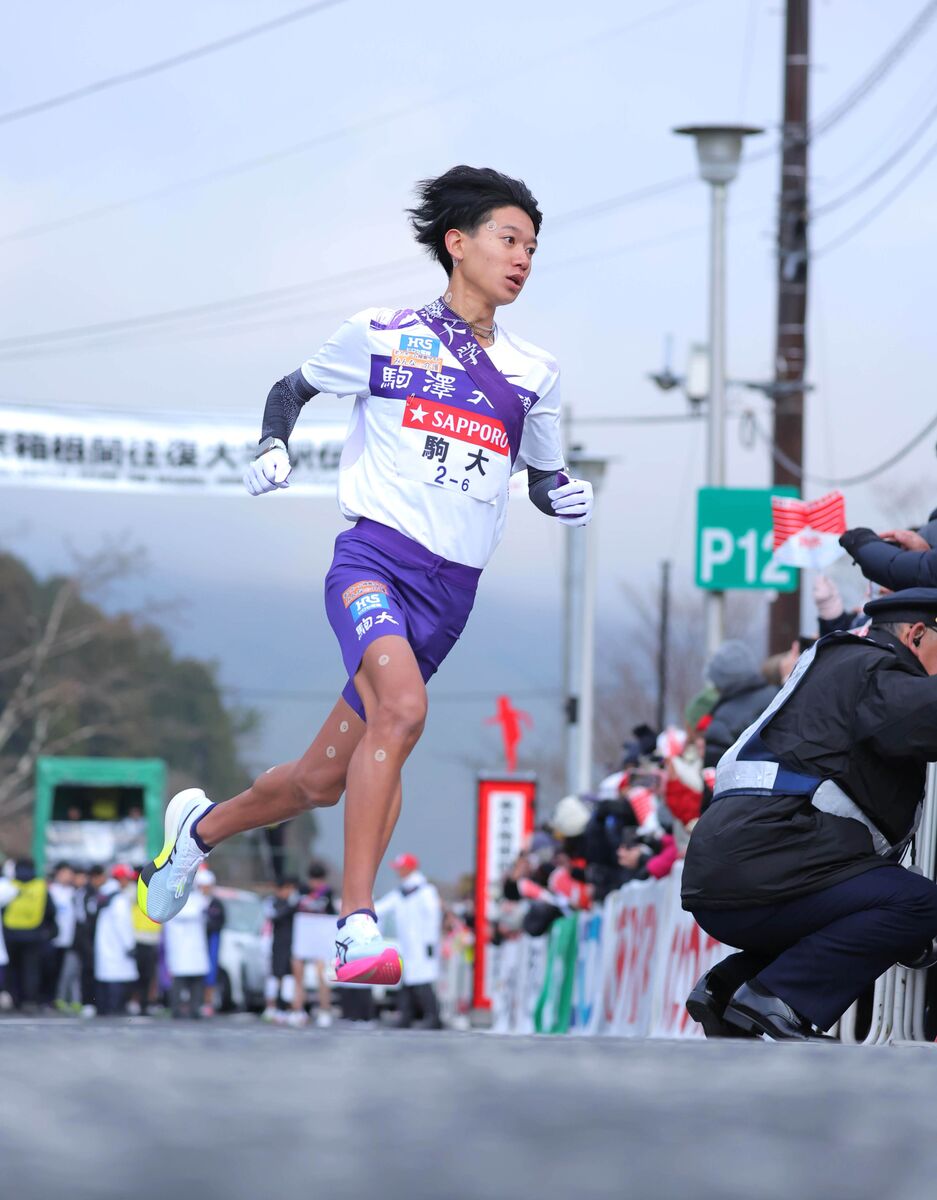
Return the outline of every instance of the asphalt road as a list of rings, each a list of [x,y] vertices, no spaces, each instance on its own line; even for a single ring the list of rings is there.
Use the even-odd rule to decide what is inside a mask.
[[[379,1200],[552,1200],[633,1197],[643,1200],[931,1200],[937,1193],[937,1057],[934,1046],[858,1047],[721,1042],[690,1043],[596,1039],[499,1038],[491,1035],[345,1029],[296,1031],[262,1026],[254,1019],[234,1018],[192,1025],[134,1019],[91,1022],[13,1019],[0,1020],[0,1195],[18,1200],[140,1200],[375,1197]]]

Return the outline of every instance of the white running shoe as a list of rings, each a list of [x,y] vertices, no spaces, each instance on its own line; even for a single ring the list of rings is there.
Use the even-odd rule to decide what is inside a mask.
[[[315,1023],[316,1027],[322,1029],[326,1029],[331,1027],[333,1023],[333,1017],[331,1011],[321,1009],[316,1013]]]
[[[138,880],[137,897],[139,907],[153,922],[164,923],[175,917],[184,906],[191,892],[196,871],[207,856],[192,836],[192,825],[214,806],[201,789],[187,789],[175,795],[167,808],[165,820],[165,842],[159,854],[143,868]]]
[[[272,1023],[277,1019],[278,1011],[275,1007],[269,1006],[261,1012],[261,1020]]]
[[[309,1017],[306,1012],[302,1010],[294,1010],[289,1012],[285,1023],[290,1027],[299,1029],[307,1027]]]
[[[372,986],[380,985],[395,988],[400,985],[403,965],[398,949],[384,940],[374,919],[368,913],[356,912],[349,915],[338,932],[334,970],[336,982],[347,985]]]

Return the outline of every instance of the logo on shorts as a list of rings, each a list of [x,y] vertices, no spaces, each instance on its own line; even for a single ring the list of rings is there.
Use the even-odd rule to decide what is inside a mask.
[[[350,606],[350,615],[355,622],[359,621],[363,615],[374,610],[385,609],[389,608],[387,597],[383,592],[368,592],[353,600]]]
[[[367,593],[381,593],[386,594],[387,588],[385,584],[379,581],[371,580],[364,580],[355,583],[342,592],[342,601],[345,608],[349,607],[353,601]]]

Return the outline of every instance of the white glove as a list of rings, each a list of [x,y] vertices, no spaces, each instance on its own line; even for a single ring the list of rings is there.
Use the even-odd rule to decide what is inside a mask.
[[[591,521],[593,505],[593,487],[588,481],[572,479],[569,482],[547,492],[554,512],[562,523],[571,526],[585,526]]]
[[[251,495],[256,496],[278,489],[289,488],[288,478],[292,469],[287,449],[283,442],[279,442],[249,464],[243,476],[244,486]]]

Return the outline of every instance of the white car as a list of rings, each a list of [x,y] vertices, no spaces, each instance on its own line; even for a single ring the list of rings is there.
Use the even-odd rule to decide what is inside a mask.
[[[262,935],[264,919],[262,898],[247,890],[218,886],[213,892],[225,907],[225,923],[220,936],[218,983],[221,1009],[262,1009],[267,962]]]

